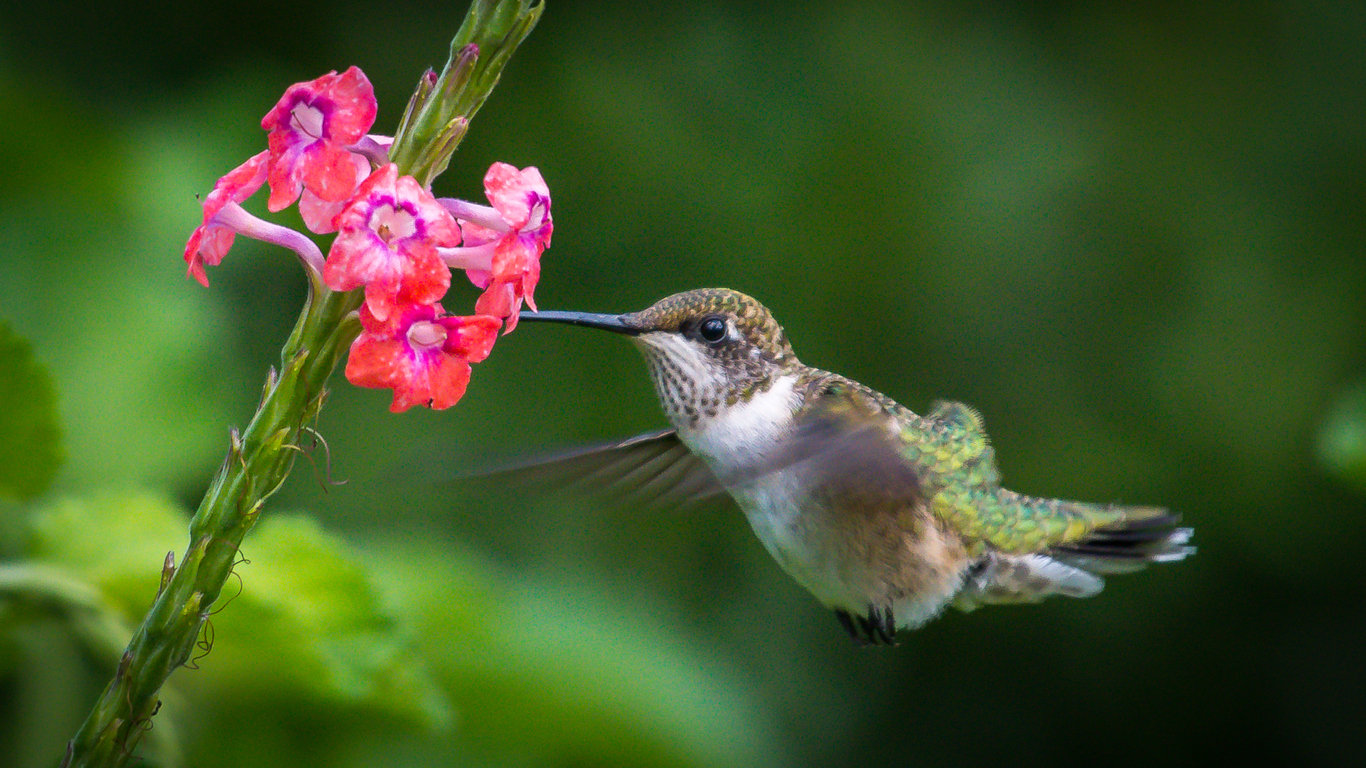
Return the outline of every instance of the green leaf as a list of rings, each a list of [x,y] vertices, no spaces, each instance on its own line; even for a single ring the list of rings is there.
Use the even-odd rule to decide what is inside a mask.
[[[132,635],[132,625],[148,607],[155,593],[163,560],[172,542],[184,539],[185,516],[157,495],[122,495],[91,500],[60,499],[37,509],[25,517],[28,559],[0,564],[0,613],[8,607],[14,620],[8,628],[0,621],[0,635],[12,637],[21,650],[16,662],[16,678],[27,678],[43,695],[28,694],[19,705],[50,713],[37,723],[19,723],[16,737],[34,744],[34,753],[48,756],[74,734],[100,685],[107,683]],[[185,720],[173,711],[158,716],[155,727],[141,743],[141,754],[153,756],[152,764],[177,764],[179,724]],[[176,690],[166,688],[162,697],[176,701]]]
[[[96,586],[131,619],[140,619],[155,597],[166,554],[185,547],[188,519],[184,512],[159,494],[130,492],[83,498],[61,498],[38,508],[30,516],[28,554],[32,560],[60,567]]]
[[[243,545],[243,561],[235,568],[241,587],[230,584],[212,610],[209,645],[192,674],[177,675],[176,683],[218,702],[254,702],[258,706],[307,703],[334,716],[339,711],[358,710],[428,727],[442,727],[451,716],[446,701],[421,662],[411,651],[412,644],[400,620],[381,598],[367,571],[345,543],[323,531],[310,517],[274,515],[266,517]],[[154,600],[166,552],[184,549],[188,516],[164,498],[147,492],[88,499],[63,499],[38,510],[31,518],[30,554],[34,561],[58,566],[92,583],[131,620],[138,620]]]
[[[315,703],[343,702],[436,730],[450,724],[450,707],[420,658],[414,654],[410,634],[399,617],[381,597],[370,573],[347,544],[322,530],[312,517],[276,515],[265,518],[243,545],[244,561],[234,570],[242,580],[241,591],[227,586],[213,617],[215,644],[203,667],[206,678],[222,693],[255,699],[291,696]]]
[[[62,458],[55,390],[47,370],[34,356],[30,345],[14,333],[6,323],[0,320],[0,497],[23,499],[37,495],[49,486]]]

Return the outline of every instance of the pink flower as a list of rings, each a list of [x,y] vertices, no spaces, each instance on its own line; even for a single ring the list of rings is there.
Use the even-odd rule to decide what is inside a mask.
[[[335,232],[338,228],[333,224],[335,217],[350,203],[350,196],[334,201],[324,200],[305,187],[298,201],[299,212],[308,229],[317,234],[324,234]],[[368,177],[371,171],[370,161],[362,154],[352,152],[348,154],[355,167],[356,178],[358,182]]]
[[[484,180],[486,195],[511,231],[543,243],[542,249],[549,245],[552,227],[550,212],[551,203],[549,190],[537,168],[531,167],[521,170],[507,163],[494,163],[487,172]]]
[[[436,246],[454,246],[460,243],[459,228],[451,215],[411,176],[398,177],[396,164],[387,164],[374,172],[360,185],[346,208],[332,220],[339,232],[331,247],[323,274],[325,283],[333,290],[348,290],[365,285],[367,306],[376,319],[384,321],[394,309],[401,291],[405,303],[430,304],[441,298],[449,287],[450,273],[436,250]]]
[[[464,317],[447,316],[439,303],[406,305],[397,308],[387,321],[378,320],[364,304],[359,312],[363,330],[351,347],[345,373],[351,384],[364,387],[394,389],[391,412],[402,412],[416,404],[440,410],[455,404],[465,393],[471,373],[470,363],[485,359],[493,346],[500,323],[497,318],[479,315]]]
[[[476,312],[508,319],[505,332],[511,332],[517,325],[517,316],[524,298],[535,308],[531,294],[539,278],[539,251],[532,253],[528,259],[526,252],[503,247],[506,240],[516,243],[515,235],[501,237],[492,232],[493,241],[489,244],[494,246],[489,270],[469,269],[466,274],[474,284],[485,289],[476,302]],[[489,231],[462,221],[466,243],[481,243],[491,238]]]
[[[348,198],[361,178],[347,148],[361,140],[374,121],[377,108],[372,86],[362,71],[353,66],[340,75],[332,72],[315,80],[291,86],[277,104],[262,120],[262,129],[269,131],[270,162],[269,183],[271,190],[268,207],[273,212],[289,207],[306,187],[325,202],[334,202]]]
[[[516,326],[518,312],[524,299],[535,310],[534,289],[539,279],[541,254],[550,245],[553,227],[549,189],[535,166],[520,170],[506,163],[494,163],[485,175],[485,190],[493,208],[452,200],[442,201],[460,220],[465,247],[443,251],[442,255],[449,266],[466,269],[470,280],[486,290],[476,304],[476,311],[508,319],[506,333]]]
[[[188,266],[188,273],[206,287],[209,285],[204,265],[217,266],[230,248],[238,230],[220,220],[219,215],[227,205],[239,203],[254,194],[265,182],[268,156],[269,152],[261,152],[220,178],[203,202],[204,217],[203,224],[194,231],[189,239],[183,256]]]

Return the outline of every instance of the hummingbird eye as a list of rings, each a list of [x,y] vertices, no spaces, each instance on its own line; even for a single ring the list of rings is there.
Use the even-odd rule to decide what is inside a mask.
[[[702,320],[697,327],[698,335],[705,341],[711,343],[716,343],[721,341],[727,337],[727,324],[723,318],[715,316],[711,316]]]

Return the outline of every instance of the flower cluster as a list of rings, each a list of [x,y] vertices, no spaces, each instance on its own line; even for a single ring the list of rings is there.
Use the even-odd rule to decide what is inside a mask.
[[[533,309],[540,257],[552,237],[549,190],[537,169],[494,163],[483,180],[489,205],[433,197],[431,192],[388,160],[392,138],[369,134],[377,108],[372,86],[360,69],[353,67],[341,74],[331,73],[312,81],[293,85],[262,120],[269,148],[222,177],[203,201],[204,221],[191,236],[184,253],[189,275],[208,286],[206,267],[219,264],[238,234],[286,246],[333,291],[365,290],[359,314],[362,331],[351,346],[345,374],[354,385],[393,389],[392,411],[399,412],[418,404],[442,410],[461,398],[470,377],[470,365],[487,357],[501,326],[513,330],[523,300]],[[336,233],[325,258],[313,240],[301,232],[260,220],[239,205],[267,183],[270,190],[267,208],[276,213],[297,202],[306,227],[317,235]],[[471,317],[449,316],[439,303],[450,287],[452,268],[465,270],[471,282],[484,290]]]

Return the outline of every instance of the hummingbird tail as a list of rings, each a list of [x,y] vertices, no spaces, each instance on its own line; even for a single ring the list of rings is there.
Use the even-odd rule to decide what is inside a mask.
[[[1091,507],[1109,516],[1122,512],[1121,521],[1097,529],[1081,539],[1034,554],[991,553],[972,567],[953,605],[967,612],[985,604],[1036,602],[1054,594],[1074,597],[1089,597],[1102,590],[1102,575],[1130,573],[1144,568],[1150,563],[1178,561],[1195,552],[1195,547],[1188,545],[1193,529],[1179,527],[1180,516],[1159,508],[1141,507]],[[1092,506],[1072,503],[1079,508]]]
[[[1193,532],[1191,528],[1179,527],[1180,515],[1171,513],[1164,509],[1148,507],[1117,508],[1126,513],[1122,522],[1098,529],[1079,541],[1054,547],[1050,552],[1053,557],[1072,566],[1097,574],[1120,574],[1141,570],[1151,563],[1180,561],[1197,550],[1188,544]]]

